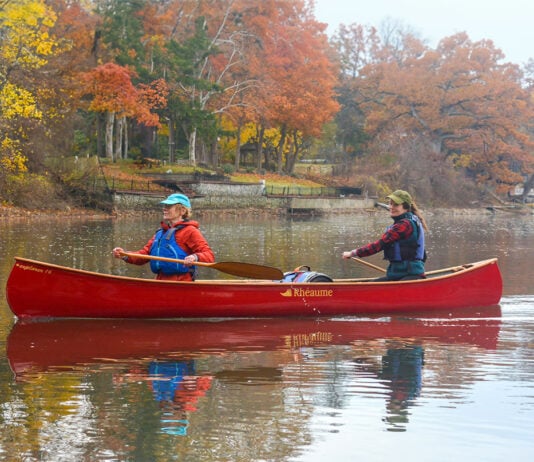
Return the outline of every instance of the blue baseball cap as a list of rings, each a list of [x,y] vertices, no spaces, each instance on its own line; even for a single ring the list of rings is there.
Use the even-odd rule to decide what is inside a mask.
[[[181,204],[188,208],[191,208],[191,204],[189,199],[186,195],[177,193],[176,194],[172,194],[162,201],[159,203],[166,205],[170,205]]]

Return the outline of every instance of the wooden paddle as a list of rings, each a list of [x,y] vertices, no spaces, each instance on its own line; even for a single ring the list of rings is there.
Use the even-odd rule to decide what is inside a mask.
[[[194,265],[209,267],[228,274],[241,277],[256,279],[278,280],[283,279],[284,275],[282,271],[276,268],[249,263],[235,262],[221,262],[215,263],[195,262]],[[134,253],[122,252],[121,255],[124,256],[136,258],[142,258],[150,260],[157,260],[184,264],[185,260],[153,256]]]
[[[356,261],[362,264],[370,267],[383,273],[384,273],[388,272],[383,268],[370,263],[356,257],[351,257],[351,259]]]

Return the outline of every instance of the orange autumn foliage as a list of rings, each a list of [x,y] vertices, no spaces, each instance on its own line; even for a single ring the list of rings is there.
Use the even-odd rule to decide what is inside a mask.
[[[408,35],[401,53],[394,54],[383,48],[378,60],[363,66],[354,85],[357,101],[365,115],[365,128],[368,134],[375,137],[394,129],[407,136],[411,133],[426,137],[432,150],[427,154],[453,159],[461,153],[463,165],[480,181],[504,185],[512,185],[522,181],[522,176],[517,166],[522,164],[524,173],[532,163],[532,157],[529,153],[534,149],[534,143],[523,127],[534,115],[534,106],[530,100],[528,91],[521,85],[521,73],[518,66],[510,63],[500,63],[504,55],[489,41],[472,42],[464,32],[442,40],[434,51]]]

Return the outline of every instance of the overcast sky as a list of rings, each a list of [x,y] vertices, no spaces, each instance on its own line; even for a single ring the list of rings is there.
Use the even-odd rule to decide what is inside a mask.
[[[328,33],[333,33],[340,23],[348,24],[357,23],[379,27],[381,22],[388,17],[394,20],[398,20],[420,34],[420,38],[427,39],[430,46],[435,47],[439,40],[459,32],[466,32],[471,40],[491,39],[496,47],[502,50],[506,56],[506,60],[522,65],[530,58],[534,58],[534,0],[316,0],[315,16],[319,21],[329,24]]]

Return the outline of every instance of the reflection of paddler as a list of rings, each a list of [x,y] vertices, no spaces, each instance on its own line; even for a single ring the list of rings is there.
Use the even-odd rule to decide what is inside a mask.
[[[212,380],[212,376],[196,376],[194,360],[169,362],[152,361],[149,366],[149,373],[155,398],[163,406],[162,429],[164,433],[175,435],[186,435],[189,422],[186,412],[193,412],[197,410],[196,404],[199,398],[205,395],[210,388]]]
[[[197,410],[196,406],[198,399],[206,395],[206,392],[210,389],[212,381],[212,376],[186,376],[176,391],[174,398],[174,402],[180,405],[184,411],[188,411],[192,412]]]
[[[387,383],[391,390],[391,400],[406,401],[416,398],[420,394],[422,383],[422,369],[424,362],[424,352],[423,347],[416,345],[399,348],[390,348],[382,359],[382,371],[379,378],[387,380]]]
[[[149,366],[149,373],[151,377],[152,387],[156,400],[161,401],[172,401],[180,406],[184,411],[197,411],[196,403],[200,397],[204,396],[211,386],[212,376],[197,376],[195,370],[195,364],[193,360],[186,361],[161,362],[155,361],[151,362]]]
[[[156,400],[161,401],[172,401],[174,397],[179,384],[184,380],[184,376],[189,376],[194,375],[195,371],[194,361],[159,362],[155,361],[150,363],[149,368],[149,374],[152,379],[152,387]]]

